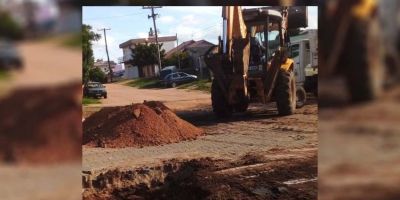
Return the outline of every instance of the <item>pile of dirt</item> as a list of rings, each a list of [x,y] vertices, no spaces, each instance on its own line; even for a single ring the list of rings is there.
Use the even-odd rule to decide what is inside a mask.
[[[82,113],[81,108],[81,85],[79,82],[55,87],[47,87],[29,88],[16,90],[2,99],[0,99],[0,162],[15,163],[57,163],[65,161],[77,161],[81,160],[81,149],[82,127],[81,117]]]
[[[108,147],[112,148],[133,147],[138,147],[164,144],[178,142],[183,140],[194,139],[198,136],[204,134],[204,131],[181,119],[167,107],[160,102],[152,101],[145,102],[142,104],[134,104],[126,106],[103,108],[99,112],[95,113],[86,119],[83,124],[83,144],[92,147]]]

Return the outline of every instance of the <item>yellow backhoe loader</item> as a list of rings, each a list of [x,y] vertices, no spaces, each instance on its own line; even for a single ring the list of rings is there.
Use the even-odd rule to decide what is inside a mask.
[[[249,103],[254,102],[260,102],[265,104],[275,100],[280,115],[292,115],[296,107],[296,82],[295,78],[293,60],[287,57],[288,45],[290,41],[288,33],[288,29],[296,29],[302,27],[307,27],[307,11],[306,7],[268,7],[245,9],[242,10],[240,6],[227,6],[222,8],[223,26],[223,35],[219,39],[218,50],[207,57],[206,62],[213,74],[212,90],[211,93],[213,112],[219,117],[228,117],[234,112],[243,112],[247,110]]]

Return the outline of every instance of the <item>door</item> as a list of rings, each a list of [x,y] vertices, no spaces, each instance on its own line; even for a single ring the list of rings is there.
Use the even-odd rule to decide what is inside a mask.
[[[305,82],[304,81],[304,72],[303,74],[301,68],[305,69],[302,66],[303,63],[301,47],[302,47],[301,43],[297,43],[292,45],[291,46],[291,56],[289,56],[293,59],[294,63],[294,70],[296,78],[296,82],[299,83]]]
[[[172,82],[179,83],[180,79],[180,77],[178,73],[174,73],[173,75],[172,73]]]

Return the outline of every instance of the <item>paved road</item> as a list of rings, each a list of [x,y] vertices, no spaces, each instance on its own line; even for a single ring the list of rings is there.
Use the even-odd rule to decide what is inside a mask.
[[[185,165],[185,160],[200,160],[207,158],[221,170],[206,169],[198,176],[205,177],[205,183],[198,183],[205,187],[214,188],[211,192],[214,197],[225,192],[229,197],[238,195],[231,192],[239,190],[241,195],[247,197],[255,195],[249,192],[259,187],[264,190],[258,183],[265,183],[270,186],[270,180],[278,181],[273,176],[281,173],[280,170],[287,168],[286,172],[282,172],[282,181],[277,184],[290,180],[306,180],[298,184],[287,186],[289,191],[296,191],[302,195],[310,195],[316,198],[317,190],[316,178],[317,174],[318,124],[318,106],[315,101],[298,110],[294,115],[282,117],[277,115],[275,102],[265,106],[253,105],[248,112],[235,115],[229,120],[220,121],[215,119],[210,110],[177,112],[180,116],[197,126],[205,129],[206,135],[193,140],[158,146],[151,146],[140,148],[122,148],[118,149],[106,148],[93,148],[83,147],[82,172],[85,188],[83,194],[84,198],[89,200],[101,197],[108,199],[114,196],[130,196],[135,195],[136,188],[146,188],[138,193],[139,197],[151,194],[153,183],[165,183],[169,180],[178,180],[179,184],[184,184],[185,179],[189,181],[188,185],[194,186],[192,180],[199,180],[195,177],[190,177],[196,165]],[[222,167],[231,163],[239,163],[233,167]],[[171,188],[171,191],[187,190],[185,186],[183,189]],[[258,158],[266,158],[266,160],[254,162]],[[176,174],[168,169],[176,170]],[[221,176],[213,176],[219,172]],[[258,199],[270,199],[260,194],[265,197]],[[217,183],[214,187],[211,183]],[[145,192],[148,186],[149,191]],[[243,159],[248,157],[248,161]],[[182,174],[177,172],[182,170]]]
[[[210,94],[198,91],[182,90],[173,88],[167,89],[139,89],[119,84],[107,84],[109,99],[102,99],[102,104],[84,107],[84,114],[88,115],[100,106],[126,105],[133,103],[140,103],[146,100],[155,100],[162,101],[184,119],[205,130],[206,135],[193,140],[158,146],[152,146],[140,148],[119,148],[121,149],[83,147],[82,167],[84,183],[93,183],[105,177],[101,173],[113,174],[113,170],[117,169],[123,172],[143,168],[156,170],[142,176],[137,176],[133,179],[126,182],[111,181],[109,188],[133,185],[146,182],[153,182],[159,179],[163,183],[166,174],[162,172],[164,162],[171,162],[178,165],[182,160],[207,158],[228,160],[230,161],[239,160],[245,155],[253,156],[258,155],[283,158],[291,160],[294,151],[301,152],[296,154],[317,157],[318,136],[318,106],[316,100],[312,99],[305,107],[298,109],[294,115],[282,117],[277,115],[275,103],[271,103],[267,105],[251,105],[248,112],[235,115],[227,121],[216,120],[211,111]],[[86,188],[84,194],[106,194],[101,186],[97,192],[96,188]],[[269,169],[263,165],[260,169],[248,176],[255,177]],[[273,160],[273,165],[281,165],[281,160]],[[315,176],[317,175],[306,171],[307,176]],[[316,188],[309,191],[314,193]]]
[[[197,124],[203,124],[200,127],[205,129],[207,135],[192,141],[188,141],[160,146],[155,146],[140,148],[124,148],[120,149],[100,148],[83,148],[83,170],[97,173],[104,170],[116,168],[125,168],[141,166],[148,166],[159,163],[164,160],[175,158],[199,158],[203,157],[226,158],[234,159],[239,157],[246,153],[264,151],[274,148],[290,149],[301,148],[316,148],[318,143],[317,134],[317,104],[307,105],[303,108],[296,111],[296,114],[290,116],[282,117],[276,116],[276,107],[272,104],[268,107],[259,108],[253,107],[249,113],[235,116],[229,121],[221,122],[215,122],[212,118],[212,113],[205,113],[192,119],[192,123]]]
[[[324,199],[400,199],[400,193],[399,189],[400,179],[400,128],[399,124],[400,120],[400,86],[390,91],[381,99],[377,101],[361,105],[339,109],[335,108],[326,108],[320,109],[319,116],[319,176],[321,177],[319,181],[319,198]]]
[[[81,175],[80,171],[81,167],[80,163],[72,163],[66,164],[64,164],[47,166],[47,165],[31,167],[33,166],[0,165],[0,199],[5,200],[24,200],[28,199],[39,200],[52,200],[56,199],[69,200],[76,200],[81,199]]]

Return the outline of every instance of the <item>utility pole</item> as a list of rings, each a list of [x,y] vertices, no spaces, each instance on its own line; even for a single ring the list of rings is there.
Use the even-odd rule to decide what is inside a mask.
[[[177,54],[178,52],[178,69],[180,70],[181,69],[180,62],[180,53],[178,50]],[[177,48],[179,46],[177,33],[176,32],[177,44]]]
[[[155,32],[155,36],[157,49],[158,53],[158,63],[159,75],[161,71],[161,61],[160,50],[158,42],[158,35],[157,31],[156,22],[155,23],[156,18],[158,15],[159,14],[155,14],[154,11],[155,8],[161,8],[161,6],[143,6],[143,9],[151,9],[151,15],[148,15],[148,19],[152,18],[153,20],[153,24]]]
[[[109,29],[104,28],[103,29],[99,29],[99,31],[103,31],[104,33],[105,44],[107,57],[109,72],[110,82],[114,81],[113,80],[113,72],[110,64],[109,55],[107,43],[106,32],[108,30],[112,30],[108,28]]]

